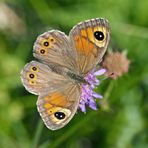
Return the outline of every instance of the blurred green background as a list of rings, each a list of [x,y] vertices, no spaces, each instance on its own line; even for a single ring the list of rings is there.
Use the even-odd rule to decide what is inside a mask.
[[[0,0],[0,148],[52,148],[54,147],[73,148],[148,148],[148,63],[148,0]],[[126,49],[128,57],[131,61],[129,72],[117,80],[105,79],[98,88],[100,92],[104,95],[104,100],[98,102],[99,110],[97,111],[92,111],[88,109],[86,114],[84,114],[79,111],[68,125],[57,131],[51,131],[46,128],[40,118],[36,108],[36,104],[37,96],[31,94],[27,92],[21,83],[20,78],[20,72],[26,63],[33,59],[32,51],[33,43],[38,35],[50,29],[58,29],[68,34],[72,27],[79,22],[95,17],[102,17],[108,19],[111,27],[111,38],[110,47],[117,51],[122,51]],[[106,109],[105,105],[108,105]]]

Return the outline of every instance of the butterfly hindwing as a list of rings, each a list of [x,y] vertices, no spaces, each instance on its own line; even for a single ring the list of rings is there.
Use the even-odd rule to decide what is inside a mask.
[[[45,124],[48,128],[52,130],[56,130],[63,127],[64,126],[70,121],[76,112],[79,104],[80,94],[80,89],[78,85],[74,85],[73,83],[67,83],[66,85],[65,83],[61,89],[57,89],[55,86],[55,90],[51,92],[46,93],[40,96],[39,97],[37,103],[37,107],[40,114]]]

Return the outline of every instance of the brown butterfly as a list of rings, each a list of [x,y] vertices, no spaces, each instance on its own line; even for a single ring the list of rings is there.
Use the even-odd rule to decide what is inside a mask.
[[[82,90],[82,84],[87,83],[87,82],[84,78],[87,73],[97,66],[95,65],[100,62],[107,48],[109,42],[110,36],[110,31],[108,21],[104,19],[100,18],[92,19],[79,23],[73,27],[68,36],[62,32],[57,30],[52,30],[44,33],[38,37],[34,44],[33,51],[33,56],[39,60],[37,61],[32,61],[25,66],[21,73],[22,82],[26,89],[30,92],[34,94],[39,96],[37,102],[37,107],[40,114],[45,124],[48,128],[52,130],[56,130],[63,127],[69,122],[76,112],[78,108],[79,103]]]

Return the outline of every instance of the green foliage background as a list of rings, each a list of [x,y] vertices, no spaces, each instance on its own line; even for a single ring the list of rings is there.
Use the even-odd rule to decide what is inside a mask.
[[[37,148],[52,148],[56,147],[71,148],[142,148],[148,148],[148,72],[148,0],[1,0],[0,3],[0,148]],[[115,81],[107,79],[102,82],[98,89],[104,95],[104,99],[98,103],[99,109],[98,111],[92,111],[88,109],[86,114],[79,112],[66,127],[57,131],[49,131],[43,124],[36,109],[36,101],[37,97],[27,92],[21,83],[19,73],[26,63],[33,59],[32,52],[33,43],[38,35],[50,29],[58,29],[67,33],[77,23],[84,20],[97,17],[107,18],[109,20],[112,31],[111,32],[111,38],[110,47],[117,51],[127,50],[128,56],[131,62],[129,73]]]

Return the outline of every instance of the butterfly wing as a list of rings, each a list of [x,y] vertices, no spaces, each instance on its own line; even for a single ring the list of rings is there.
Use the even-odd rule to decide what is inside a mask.
[[[56,89],[56,85],[54,91],[46,93],[46,94],[39,96],[37,103],[37,107],[40,114],[45,124],[48,128],[52,130],[56,130],[61,128],[67,124],[69,122],[76,112],[78,107],[79,102],[80,94],[79,86],[75,85],[72,83],[66,83],[68,84],[63,84],[63,88],[59,89]]]
[[[63,85],[69,82],[69,80],[63,76],[56,73],[52,71],[52,69],[48,66],[44,64],[40,63],[36,61],[31,61],[30,63],[26,64],[23,70],[22,69],[21,76],[22,82],[26,89],[30,92],[37,95],[44,94],[45,92],[53,90],[53,86],[55,86],[55,84],[58,88],[63,87]]]
[[[110,36],[110,32],[109,25],[107,21],[107,20],[99,18],[95,18],[97,19],[93,19],[80,23],[73,27],[73,29],[71,30],[69,35],[72,46],[76,53],[76,59],[78,67],[80,73],[85,74],[87,73],[95,67],[97,63],[101,60],[107,48],[107,46],[109,42]]]
[[[71,47],[69,40],[69,39],[63,32],[56,30],[53,30],[46,32],[37,37],[37,40],[35,41],[33,50],[34,56],[35,57],[50,66],[53,65],[51,64],[57,65],[68,68],[69,69],[76,69],[76,64],[75,57],[76,53],[75,52]]]
[[[58,129],[62,127],[69,122],[74,115],[78,107],[80,96],[80,89],[79,85],[78,85],[71,80],[66,77],[65,77],[54,72],[47,65],[34,61],[29,62],[24,68],[21,73],[21,78],[24,85],[26,89],[30,92],[34,94],[39,95],[37,103],[37,107],[40,114],[45,124],[49,129],[54,130]]]

